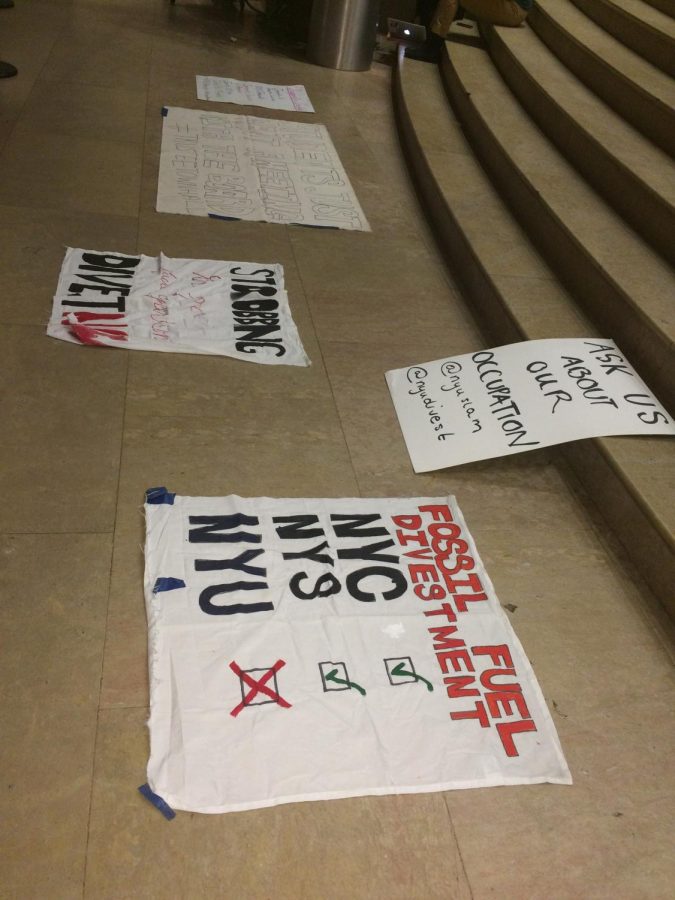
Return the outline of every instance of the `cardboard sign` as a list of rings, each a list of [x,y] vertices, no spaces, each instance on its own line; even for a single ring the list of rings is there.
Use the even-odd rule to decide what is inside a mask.
[[[158,186],[157,211],[170,213],[369,231],[369,226],[325,126],[171,107],[165,109]]]
[[[554,339],[523,342],[386,372],[386,379],[415,472],[423,472],[595,436],[642,434],[675,435],[675,423],[610,339]]]
[[[79,344],[172,352],[225,355],[251,362],[305,366],[309,364],[291,315],[284,286],[283,268],[276,264],[169,258],[165,256],[125,255],[110,251],[92,251],[68,248],[62,268],[47,333],[53,337]]]
[[[149,787],[173,808],[214,814],[297,801],[539,782],[572,783],[554,727],[528,660],[500,605],[454,498],[356,499],[300,499],[180,497],[158,487],[146,495],[145,592],[149,633],[151,754],[148,767]]]
[[[301,85],[286,86],[239,80],[232,78],[196,75],[198,99],[215,102],[226,102],[242,105],[256,106],[273,109],[311,113],[315,110],[310,101],[305,88]]]

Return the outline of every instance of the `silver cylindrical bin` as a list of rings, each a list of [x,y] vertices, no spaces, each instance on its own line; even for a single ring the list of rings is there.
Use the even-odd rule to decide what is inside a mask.
[[[370,68],[376,41],[378,10],[378,0],[314,0],[312,10],[307,49],[307,56],[310,61],[319,65],[340,70],[363,71]]]

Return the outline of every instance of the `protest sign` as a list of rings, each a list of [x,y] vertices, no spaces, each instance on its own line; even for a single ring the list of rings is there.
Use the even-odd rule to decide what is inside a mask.
[[[305,366],[309,363],[292,318],[284,285],[283,267],[276,264],[172,258],[163,255],[154,257],[68,248],[61,271],[47,332],[50,336],[82,345],[104,346],[156,351],[225,355],[257,363]]]
[[[160,212],[365,231],[370,229],[325,126],[321,125],[169,107],[165,108],[156,209]]]
[[[523,342],[386,372],[386,379],[415,472],[423,472],[595,436],[646,434],[675,435],[675,423],[610,339],[552,339]]]
[[[314,109],[303,85],[284,86],[268,84],[223,77],[196,75],[198,99],[215,102],[226,102],[242,105],[256,106],[273,109],[312,113]]]
[[[149,631],[151,752],[148,768],[149,787],[173,808],[210,813],[236,811],[296,801],[546,782],[572,783],[546,704],[527,658],[504,613],[454,498],[348,499],[298,499],[181,497],[159,487],[146,492],[145,596]]]

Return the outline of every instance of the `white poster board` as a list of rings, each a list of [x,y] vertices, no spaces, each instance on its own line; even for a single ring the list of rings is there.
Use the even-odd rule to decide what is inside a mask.
[[[675,435],[675,423],[611,340],[598,338],[581,339],[554,339],[523,342],[386,372],[386,379],[415,472],[422,472],[507,455],[584,438],[613,435],[652,434]]]
[[[314,108],[303,85],[276,85],[250,81],[242,81],[234,78],[196,75],[197,97],[201,100],[216,102],[226,102],[242,105],[257,106],[270,109],[314,113]]]
[[[157,211],[169,213],[368,231],[369,226],[325,126],[272,119],[170,107],[165,108],[158,184]]]
[[[180,497],[160,487],[146,492],[145,592],[149,632],[151,753],[148,768],[148,786],[172,808],[212,814],[298,801],[546,782],[572,783],[546,704],[527,658],[502,609],[454,498],[356,499],[300,499]]]
[[[279,264],[170,258],[162,254],[158,257],[68,248],[61,271],[47,332],[50,336],[82,345],[115,347],[127,349],[222,355],[265,364],[310,365],[291,315],[285,288],[283,268]]]

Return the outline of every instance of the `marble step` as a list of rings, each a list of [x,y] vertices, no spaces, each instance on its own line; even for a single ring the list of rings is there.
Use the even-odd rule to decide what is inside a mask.
[[[484,26],[482,30],[492,61],[503,79],[528,115],[608,204],[670,263],[675,266],[675,164],[671,158],[628,124],[576,78],[541,42],[529,26],[517,29]]]
[[[394,75],[394,100],[401,142],[421,201],[429,217],[438,242],[490,344],[495,345],[520,340],[560,337],[612,336],[591,323],[538,252],[532,241],[493,187],[451,109],[437,67],[404,58]],[[572,442],[558,448],[613,532],[618,536],[627,554],[654,592],[653,609],[675,620],[675,510],[670,499],[675,481],[675,445],[671,440],[651,437],[612,437]]]
[[[537,35],[571,72],[624,119],[664,151],[675,157],[675,81],[604,31],[567,0],[538,0],[526,21]]]
[[[675,359],[675,311],[672,300],[675,284],[672,269],[605,203],[533,123],[498,74],[487,53],[482,48],[446,42],[440,69],[448,96],[476,154],[542,254],[588,316],[608,336],[615,339],[669,411],[675,412],[675,381],[672,376]]]
[[[601,27],[644,58],[670,76],[675,78],[675,20],[669,15],[640,0],[571,0],[575,5]]]

